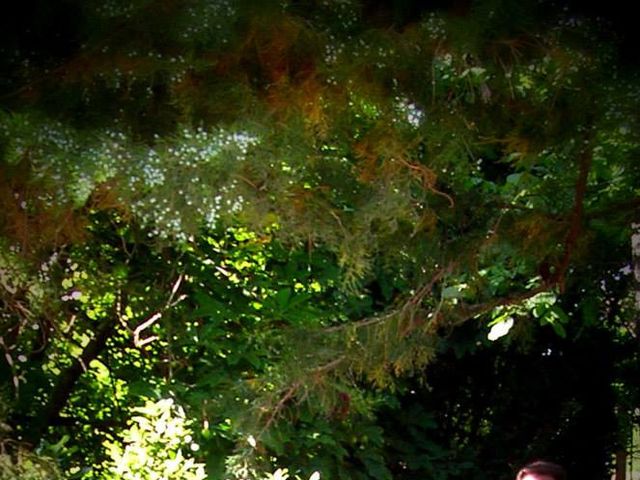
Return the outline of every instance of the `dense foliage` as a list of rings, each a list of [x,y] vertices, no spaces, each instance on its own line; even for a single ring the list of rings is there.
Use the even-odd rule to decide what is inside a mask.
[[[640,405],[637,302],[640,280],[640,250],[631,244],[640,196],[639,87],[634,67],[620,60],[615,43],[606,39],[607,24],[543,2],[482,1],[428,9],[419,2],[135,0],[29,2],[4,31],[1,48],[0,111],[0,302],[0,376],[0,478],[154,479],[283,478],[290,474],[317,479],[509,478],[523,461],[543,456],[560,460],[576,478],[609,475],[613,454],[626,450]]]

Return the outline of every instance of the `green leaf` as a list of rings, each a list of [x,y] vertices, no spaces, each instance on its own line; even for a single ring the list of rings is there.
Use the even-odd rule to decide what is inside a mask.
[[[289,288],[279,290],[274,297],[276,304],[280,310],[285,311],[289,306],[289,302],[291,295],[292,290]]]
[[[556,333],[556,334],[562,338],[566,338],[567,333],[566,332],[565,327],[559,322],[552,322],[551,325]]]

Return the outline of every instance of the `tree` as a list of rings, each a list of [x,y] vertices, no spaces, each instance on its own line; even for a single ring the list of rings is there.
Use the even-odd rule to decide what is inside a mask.
[[[80,478],[103,478],[104,442],[116,443],[135,407],[172,393],[203,427],[198,440],[210,472],[247,472],[285,454],[292,443],[310,452],[309,474],[320,464],[335,477],[388,478],[383,434],[373,415],[381,405],[394,405],[406,378],[423,373],[464,323],[517,336],[533,324],[577,343],[582,331],[602,324],[623,347],[637,332],[629,266],[631,227],[638,204],[638,88],[634,70],[621,67],[612,44],[600,41],[604,26],[542,4],[486,1],[448,10],[423,10],[412,2],[378,8],[367,2],[172,2],[137,0],[126,2],[69,2],[56,8],[37,1],[23,13],[24,23],[41,26],[24,36],[9,28],[3,54],[1,146],[3,165],[1,269],[3,375],[14,385],[6,393],[11,428],[30,446],[44,448],[70,432],[78,444],[64,448],[65,469]],[[638,405],[631,383],[618,381],[636,366],[637,351],[620,358],[621,370],[606,379],[621,385],[619,405],[627,413]]]

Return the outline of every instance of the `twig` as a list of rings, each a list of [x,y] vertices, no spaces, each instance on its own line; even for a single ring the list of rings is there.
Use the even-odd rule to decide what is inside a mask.
[[[150,337],[140,340],[140,334],[147,328],[153,325],[156,321],[162,317],[162,312],[156,312],[155,314],[135,328],[133,333],[134,337],[134,345],[137,347],[141,347],[154,340],[159,337],[154,336]]]
[[[303,386],[303,382],[300,380],[295,382],[288,388],[285,391],[271,412],[264,426],[257,436],[261,436],[273,423],[277,417],[284,408],[286,403],[293,398],[299,389]],[[323,374],[334,369],[345,360],[345,356],[341,356],[323,365],[315,368],[310,371],[311,374],[316,375]],[[306,395],[300,400],[303,401]]]
[[[172,288],[169,298],[165,304],[165,308],[169,308],[177,303],[172,303],[175,296],[183,280],[184,276],[183,274],[180,274],[177,279]],[[177,301],[177,302],[181,301],[181,299],[185,298],[183,294]]]
[[[286,402],[294,396],[296,392],[301,386],[301,382],[297,381],[288,388],[278,402],[272,412],[267,421],[265,425],[260,432],[258,436],[262,436],[262,435],[273,423],[278,415],[283,409]]]
[[[354,322],[332,326],[324,329],[323,332],[326,333],[331,333],[345,330],[351,328],[361,328],[383,322],[395,316],[399,313],[398,308],[386,314],[380,316],[370,317]]]
[[[343,355],[339,357],[326,364],[319,367],[314,368],[311,373],[317,374],[326,372],[332,370],[345,360],[345,356]]]
[[[159,338],[156,336],[151,336],[140,340],[141,333],[146,329],[152,326],[155,322],[161,318],[164,312],[181,302],[187,295],[180,295],[174,302],[174,298],[182,282],[184,275],[180,274],[172,287],[169,297],[161,310],[155,313],[150,317],[139,325],[133,330],[134,344],[137,347],[141,347]]]
[[[335,219],[342,231],[346,238],[347,235],[347,232],[340,218],[334,211],[334,210],[329,208],[328,210],[330,215]]]
[[[450,208],[454,208],[455,203],[452,197],[446,193],[439,190],[434,186],[436,176],[429,169],[423,165],[417,164],[419,165],[413,164],[403,159],[399,161],[411,170],[418,172],[418,173],[422,179],[422,184],[425,189],[430,191],[436,195],[444,197],[449,203]]]

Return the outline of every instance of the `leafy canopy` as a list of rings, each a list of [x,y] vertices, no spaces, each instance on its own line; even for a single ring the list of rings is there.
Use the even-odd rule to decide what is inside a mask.
[[[28,21],[52,28],[54,35],[6,33],[1,62],[8,74],[0,80],[1,225],[0,252],[0,345],[5,355],[0,370],[6,379],[7,439],[58,457],[73,478],[121,478],[204,477],[204,464],[211,478],[258,476],[281,459],[296,461],[307,474],[321,470],[336,478],[389,478],[383,433],[374,416],[382,406],[396,406],[408,377],[421,374],[448,345],[470,354],[474,347],[448,340],[456,328],[474,320],[491,342],[507,334],[526,337],[526,325],[535,324],[573,342],[582,330],[603,323],[622,342],[635,332],[628,245],[639,192],[638,86],[634,71],[620,67],[614,46],[601,40],[605,26],[554,9],[544,2],[475,1],[465,12],[421,9],[411,1],[385,8],[359,1],[70,1],[52,14],[51,7],[25,12]],[[190,453],[162,437],[167,432],[138,414],[141,410],[177,429],[172,433],[201,448]],[[430,446],[424,455],[435,461],[456,448]],[[463,476],[467,463],[449,470]],[[414,463],[430,475],[438,469]],[[174,397],[183,410],[163,402]]]

